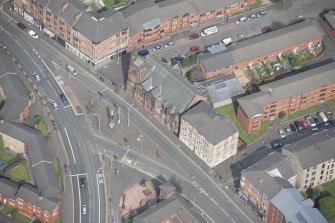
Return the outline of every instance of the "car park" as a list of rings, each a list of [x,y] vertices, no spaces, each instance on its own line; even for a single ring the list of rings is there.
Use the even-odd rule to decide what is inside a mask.
[[[161,50],[161,46],[159,45],[157,45],[153,47],[153,51],[155,52]]]
[[[195,34],[191,34],[189,37],[190,40],[193,40],[198,38],[201,36],[197,33],[193,33]]]
[[[287,137],[286,136],[284,129],[279,129],[278,132],[279,133],[281,138]]]
[[[310,115],[306,116],[305,115],[305,119],[307,123],[311,128],[314,132],[315,131],[317,130],[317,126],[313,119]]]
[[[57,103],[54,101],[56,100],[50,99],[49,102],[55,111],[56,110],[59,108]]]
[[[36,31],[31,30],[27,33],[29,33],[29,35],[35,39],[38,39],[38,35],[34,32]]]
[[[300,133],[303,132],[304,129],[302,125],[299,121],[294,121],[294,125],[295,125],[299,133],[300,131]]]
[[[293,133],[291,129],[289,128],[291,127],[286,126],[282,128],[285,130],[285,131],[287,135],[289,135]]]
[[[62,94],[61,92],[60,97],[63,103],[67,103],[68,102],[67,98],[63,92]]]
[[[165,43],[164,47],[165,45],[165,48],[168,48],[175,45],[175,42],[173,41],[169,41],[171,42]]]
[[[274,142],[272,143],[271,144],[271,148],[274,149],[280,148],[284,145],[280,142]]]
[[[297,130],[294,124],[290,124],[289,126],[291,129],[293,133],[297,131]]]
[[[300,122],[304,129],[310,128],[309,127],[309,126],[305,120],[300,120]]]
[[[190,51],[193,53],[197,52],[201,49],[197,46],[192,46],[191,48],[190,46]]]
[[[82,205],[82,214],[85,215],[87,214],[87,207],[84,203],[84,205]]]
[[[144,57],[148,55],[149,55],[149,51],[146,49],[142,49],[138,51],[138,55],[142,57]]]
[[[25,25],[21,23],[17,23],[17,25],[21,30],[26,31],[27,29]]]
[[[33,75],[36,81],[39,82],[41,80],[40,76],[36,73],[33,73]]]

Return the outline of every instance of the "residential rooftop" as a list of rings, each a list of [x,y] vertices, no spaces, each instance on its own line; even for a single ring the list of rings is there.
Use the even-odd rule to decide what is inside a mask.
[[[2,177],[0,179],[0,194],[5,196],[13,200],[17,199],[16,198],[16,194],[18,190],[19,186],[18,184],[6,178]]]
[[[203,63],[204,69],[208,72],[216,71],[229,66],[254,58],[278,51],[297,44],[303,42],[325,35],[324,31],[322,29],[316,22],[310,21],[305,21],[271,32],[263,34],[238,42],[234,45],[227,46],[228,50],[214,54],[209,53],[200,55],[198,57],[199,61]]]
[[[335,151],[334,147],[335,143],[335,130],[326,130],[321,132],[317,133],[303,139],[290,144],[285,145],[282,149],[284,154],[286,150],[294,154],[294,155],[304,170],[305,169],[315,166],[319,164],[335,158]]]
[[[231,136],[239,132],[238,130],[230,118],[221,116],[207,103],[203,101],[201,101],[193,107],[183,114],[181,118],[187,122],[197,130],[199,134],[205,137],[207,141],[214,145],[219,143]]]
[[[335,27],[335,10],[330,10],[328,13],[324,14],[324,16],[334,29]]]
[[[266,105],[271,104],[277,101],[285,99],[302,93],[311,91],[312,90],[335,82],[335,62],[325,65],[294,75],[260,86],[260,92],[255,93],[238,99],[237,100],[239,104],[247,116],[251,118],[257,115],[263,114],[263,107]]]

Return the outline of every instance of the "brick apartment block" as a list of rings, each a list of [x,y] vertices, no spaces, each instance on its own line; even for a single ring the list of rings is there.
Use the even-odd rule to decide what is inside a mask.
[[[305,71],[295,75],[281,79],[271,83],[260,86],[260,92],[255,93],[238,99],[237,118],[244,128],[249,134],[254,134],[260,131],[261,125],[264,120],[274,120],[282,112],[289,114],[308,108],[308,107],[322,103],[335,97],[335,63],[331,63],[326,65]]]
[[[147,0],[145,1],[137,1],[118,11],[112,9],[97,13],[92,11],[90,7],[78,0],[13,0],[11,3],[15,12],[16,12],[38,28],[56,40],[67,49],[96,69],[113,60],[127,50],[131,50],[171,38],[172,35],[179,31],[194,28],[198,28],[200,24],[223,21],[237,12],[248,10],[248,6],[256,2],[256,0],[233,0],[227,1],[209,0],[205,1],[201,0],[162,1]]]
[[[230,75],[242,72],[249,67],[252,67],[266,61],[271,61],[281,57],[282,53],[289,51],[293,53],[298,52],[309,47],[314,46],[321,43],[325,34],[321,27],[316,23],[308,21],[304,21],[273,32],[267,33],[248,39],[238,42],[234,45],[228,46],[228,50],[215,54],[207,53],[198,57],[197,61],[197,65],[204,79],[209,79],[221,75]]]

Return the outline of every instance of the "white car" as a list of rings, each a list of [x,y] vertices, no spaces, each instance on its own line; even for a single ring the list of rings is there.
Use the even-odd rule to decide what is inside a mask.
[[[35,78],[38,83],[41,79],[40,77],[37,73],[33,73],[33,75]]]
[[[50,99],[49,102],[52,106],[54,109],[55,110],[57,110],[59,108],[57,103],[54,101],[56,100]]]
[[[87,206],[86,205],[82,205],[82,214],[85,215],[87,214]]]
[[[34,32],[36,31],[31,30],[27,33],[30,33],[28,34],[34,38],[34,39],[38,39],[38,35]]]
[[[166,49],[167,48],[170,47],[176,44],[175,43],[174,41],[171,41],[169,42],[164,45]]]
[[[161,46],[159,45],[157,45],[153,47],[153,51],[155,52],[161,49]]]
[[[284,138],[286,135],[284,130],[283,129],[279,129],[278,131],[280,135],[281,138]]]

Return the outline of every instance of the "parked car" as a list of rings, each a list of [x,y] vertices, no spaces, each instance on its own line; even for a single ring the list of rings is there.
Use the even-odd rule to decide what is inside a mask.
[[[286,137],[285,131],[283,129],[279,129],[278,131],[280,135],[281,139],[282,138]]]
[[[297,130],[294,124],[291,124],[289,125],[292,131],[292,132],[296,132]]]
[[[149,51],[146,49],[142,49],[138,51],[138,55],[142,57],[144,57],[148,55],[149,55]]]
[[[82,205],[82,214],[85,215],[87,214],[87,207],[84,203],[84,205]]]
[[[67,98],[63,92],[62,94],[61,92],[60,97],[63,103],[67,103],[68,102]]]
[[[236,20],[236,24],[240,24],[242,22],[246,22],[247,21],[247,17],[243,16],[244,17],[240,17],[240,18]]]
[[[318,118],[313,118],[314,121],[318,127],[321,126],[321,123]]]
[[[275,143],[271,143],[271,147],[272,149],[276,149],[281,147],[284,145],[280,142],[273,142]]]
[[[21,23],[17,23],[17,25],[21,30],[26,31],[27,29],[25,25]]]
[[[325,113],[321,111],[319,112],[317,112],[317,116],[319,120],[324,126],[328,126],[329,125],[329,121]]]
[[[326,112],[325,111],[325,115],[327,116],[329,122],[332,123],[334,122],[334,117],[332,112],[330,111]]]
[[[300,120],[300,122],[304,129],[310,128],[309,127],[309,126],[305,120]]]
[[[161,46],[159,45],[157,45],[153,47],[153,51],[155,52],[161,50]]]
[[[258,18],[259,18],[266,15],[267,13],[263,11],[262,11],[256,14],[257,19]]]
[[[190,46],[190,51],[193,53],[197,52],[201,49],[197,46],[192,46],[191,48]]]
[[[228,38],[225,38],[221,41],[219,43],[220,45],[224,45],[225,46],[231,44],[233,42],[231,37],[226,37]]]
[[[201,36],[197,33],[193,33],[195,34],[191,34],[189,37],[190,40],[193,40],[198,38]]]
[[[49,102],[55,111],[56,110],[59,108],[57,103],[54,101],[56,100],[50,99]]]
[[[39,82],[41,80],[40,76],[36,73],[33,73],[33,75],[37,82]]]
[[[285,131],[287,135],[289,135],[293,133],[291,129],[289,128],[291,127],[286,126],[282,128],[285,130]]]
[[[169,41],[171,42],[165,43],[164,47],[165,45],[165,48],[168,48],[175,45],[175,42],[173,41]]]
[[[262,28],[261,29],[262,33],[267,33],[272,31],[272,27],[270,26],[266,26]]]
[[[300,133],[303,132],[304,129],[302,125],[299,121],[294,121],[294,125],[295,125],[299,133],[300,131]]]
[[[305,115],[305,119],[307,123],[311,128],[314,132],[315,131],[317,130],[317,126],[313,119],[310,115],[306,116]]]
[[[256,19],[256,16],[254,15],[249,15],[247,18],[248,21]]]
[[[31,30],[27,33],[29,33],[29,35],[35,39],[38,39],[38,35],[34,32],[36,31]]]

